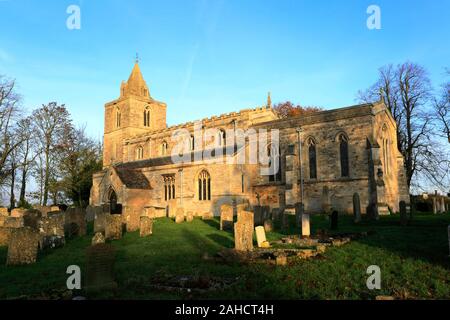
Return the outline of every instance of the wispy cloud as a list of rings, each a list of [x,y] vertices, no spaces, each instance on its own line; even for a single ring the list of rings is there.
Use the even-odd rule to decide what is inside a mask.
[[[196,43],[194,47],[192,49],[190,54],[189,59],[185,72],[184,80],[181,88],[180,99],[179,97],[180,102],[185,99],[186,94],[190,84],[192,76],[194,64],[200,47],[199,43]]]

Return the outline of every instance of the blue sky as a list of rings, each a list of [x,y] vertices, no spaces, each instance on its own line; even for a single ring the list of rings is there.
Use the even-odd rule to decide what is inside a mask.
[[[169,125],[265,104],[267,92],[271,90],[273,102],[289,100],[306,105],[318,105],[326,109],[354,104],[356,92],[369,86],[376,80],[378,67],[388,63],[398,64],[407,60],[422,64],[429,70],[432,81],[436,87],[444,81],[444,67],[450,67],[450,1],[443,0],[397,1],[333,0],[283,0],[279,1],[259,0],[174,0],[164,1],[112,0],[54,1],[0,0],[0,73],[16,79],[26,107],[30,109],[53,100],[67,104],[76,124],[85,124],[89,133],[95,138],[101,139],[103,131],[103,105],[119,96],[120,81],[128,79],[137,51],[141,59],[140,65],[153,97],[168,104],[167,120]],[[381,9],[382,30],[370,30],[366,27],[367,7],[376,3]],[[66,28],[67,8],[71,3],[81,7],[81,30],[70,30]]]

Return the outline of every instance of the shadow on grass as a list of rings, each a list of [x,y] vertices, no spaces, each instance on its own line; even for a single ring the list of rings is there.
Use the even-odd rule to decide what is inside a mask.
[[[219,229],[220,227],[220,222],[216,219],[218,218],[213,218],[215,219],[207,220],[202,220],[203,223],[207,224],[207,225],[216,229]]]
[[[217,234],[211,234],[207,235],[207,237],[219,245],[224,247],[227,248],[232,248],[234,247],[234,243],[233,240],[225,236]]]

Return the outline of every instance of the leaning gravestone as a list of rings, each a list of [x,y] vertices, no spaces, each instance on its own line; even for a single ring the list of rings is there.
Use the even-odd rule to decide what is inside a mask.
[[[272,232],[273,230],[273,221],[270,219],[266,220],[265,220],[264,224],[264,228],[265,232]]]
[[[116,289],[117,285],[114,279],[114,273],[115,251],[111,244],[101,244],[101,243],[89,247],[86,251],[86,291],[88,294],[107,291]]]
[[[257,226],[255,229],[257,243],[259,248],[269,248],[270,246],[270,245],[266,238],[264,227],[260,226]]]
[[[151,235],[152,235],[153,221],[153,219],[149,217],[145,216],[141,216],[140,219],[140,237],[145,237]]]
[[[98,232],[99,233],[95,233],[95,234],[91,241],[91,245],[93,245],[104,244],[105,242],[105,238],[102,233]]]
[[[175,217],[175,221],[177,224],[182,223],[185,221],[184,209],[182,208],[177,208]]]
[[[404,201],[400,201],[399,205],[400,211],[400,217],[401,225],[403,226],[407,225],[408,219],[407,213],[407,209],[406,202]]]
[[[242,211],[238,213],[238,219],[234,226],[235,249],[239,251],[253,251],[253,240],[254,220],[254,216],[253,212]]]
[[[107,213],[103,212],[96,212],[94,220],[94,233],[100,232],[105,233],[106,219]]]
[[[256,226],[263,225],[264,220],[263,213],[263,209],[261,206],[257,205],[253,207],[254,217],[254,223]]]
[[[108,214],[106,217],[105,235],[105,239],[110,240],[118,240],[122,238],[122,217],[121,215],[113,214]]]
[[[220,206],[220,211],[221,209],[220,222],[220,230],[232,230],[233,228],[233,207],[229,205],[225,204]]]
[[[331,215],[331,230],[337,230],[338,228],[338,213],[337,211],[333,211]]]
[[[358,193],[354,193],[353,198],[353,207],[354,223],[358,223],[361,222],[361,210],[360,201],[360,197]]]
[[[31,264],[36,262],[37,256],[39,239],[39,235],[38,231],[32,228],[28,227],[22,227],[24,228],[13,229],[9,239],[7,259],[7,265],[14,265]]]

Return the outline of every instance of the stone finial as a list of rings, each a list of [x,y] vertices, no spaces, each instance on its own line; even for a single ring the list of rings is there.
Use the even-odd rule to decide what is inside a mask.
[[[383,87],[381,87],[380,86],[379,91],[380,102],[384,102],[383,103],[385,102],[384,97],[385,92]]]
[[[271,94],[272,93],[268,92],[267,103],[267,108],[271,108],[272,107]]]

